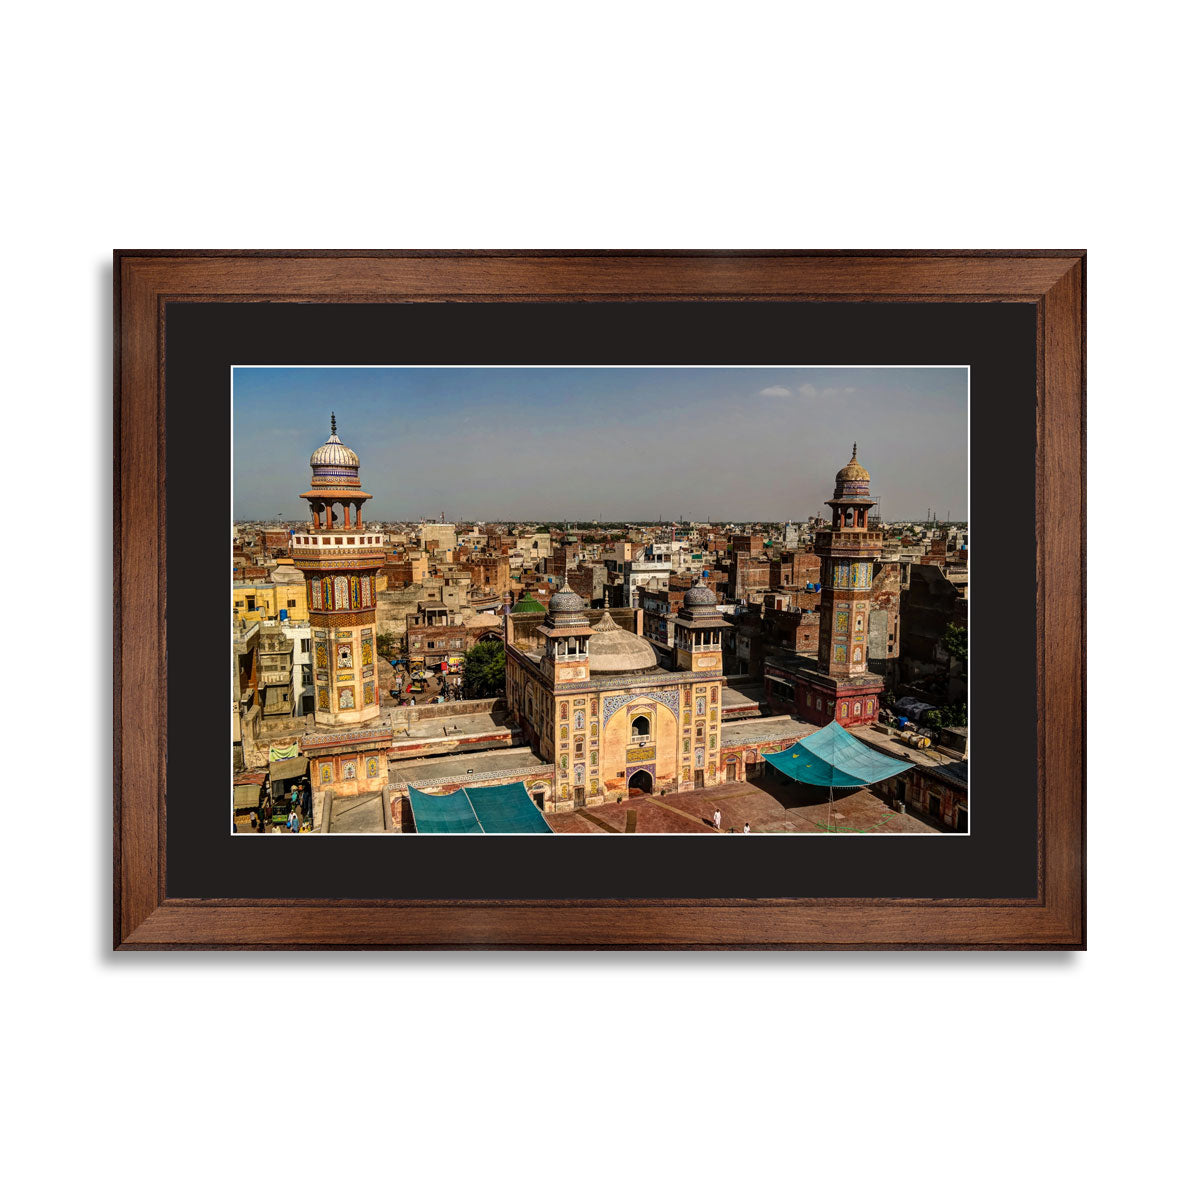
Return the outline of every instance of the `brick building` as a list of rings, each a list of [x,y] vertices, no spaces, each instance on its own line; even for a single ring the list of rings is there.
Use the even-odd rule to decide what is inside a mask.
[[[937,565],[913,564],[909,568],[909,586],[900,593],[898,655],[896,666],[896,685],[931,703],[956,703],[966,699],[966,683],[961,664],[952,661],[943,644],[947,626],[952,623],[965,627],[968,623],[968,601]]]
[[[504,555],[475,554],[461,564],[470,571],[472,585],[476,588],[492,593],[503,595],[511,590],[511,570],[508,558]]]
[[[762,534],[737,534],[730,537],[728,548],[731,555],[746,554],[754,559],[763,554],[764,542]]]
[[[769,585],[772,590],[791,587],[802,587],[820,582],[821,560],[817,555],[784,550],[779,557],[770,561]]]
[[[729,568],[727,592],[731,600],[747,604],[761,601],[762,596],[771,586],[771,564],[766,558],[755,558],[745,552],[736,552],[729,561]]]

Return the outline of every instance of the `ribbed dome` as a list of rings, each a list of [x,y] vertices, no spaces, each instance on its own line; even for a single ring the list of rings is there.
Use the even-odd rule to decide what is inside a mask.
[[[310,462],[312,473],[312,491],[305,498],[319,498],[327,496],[335,500],[350,498],[370,499],[369,494],[362,493],[359,475],[360,459],[354,451],[342,443],[337,435],[335,415],[331,413],[331,432],[328,440],[311,455]]]
[[[592,635],[588,643],[588,654],[591,674],[641,673],[656,668],[658,664],[657,656],[651,644],[645,639],[618,626],[609,612],[605,611],[599,622],[592,627]]]
[[[342,443],[335,433],[331,433],[329,439],[314,452],[309,460],[311,468],[326,467],[347,467],[357,469],[360,465],[359,456],[351,449]]]
[[[856,455],[857,447],[855,442],[853,449],[851,460],[845,467],[839,470],[835,478],[838,483],[852,481],[870,482],[870,474],[862,465],[858,463]]]
[[[714,592],[708,588],[701,585],[697,585],[688,590],[685,594],[683,603],[686,608],[697,608],[714,607],[718,601]]]

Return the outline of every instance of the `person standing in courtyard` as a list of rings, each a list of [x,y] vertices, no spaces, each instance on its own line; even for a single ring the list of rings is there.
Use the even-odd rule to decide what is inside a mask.
[[[744,834],[749,834],[751,831],[750,824],[747,820],[744,824],[743,831]]]
[[[721,812],[718,808],[714,813],[713,818],[713,824],[716,831],[720,833],[721,825]]]

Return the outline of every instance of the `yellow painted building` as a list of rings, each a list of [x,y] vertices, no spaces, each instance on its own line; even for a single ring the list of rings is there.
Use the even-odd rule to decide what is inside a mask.
[[[308,620],[308,610],[305,586],[302,575],[297,581],[257,580],[232,583],[232,614],[244,620],[277,619],[281,609],[287,612],[289,620],[298,621]]]

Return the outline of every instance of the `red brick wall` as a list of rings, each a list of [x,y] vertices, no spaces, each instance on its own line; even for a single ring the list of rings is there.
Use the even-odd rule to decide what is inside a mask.
[[[729,548],[734,554],[745,553],[752,555],[762,554],[763,548],[763,535],[735,535],[730,539]]]

